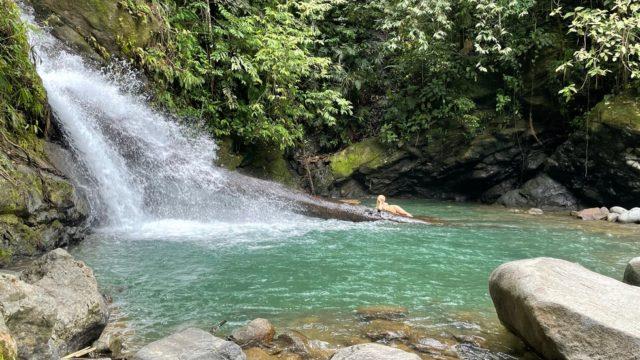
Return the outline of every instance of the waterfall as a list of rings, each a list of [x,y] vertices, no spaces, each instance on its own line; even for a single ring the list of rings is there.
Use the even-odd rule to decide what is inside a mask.
[[[262,194],[248,194],[238,190],[238,186],[229,186],[229,173],[214,165],[216,145],[211,138],[182,126],[169,116],[152,108],[141,90],[143,86],[132,72],[95,68],[65,46],[44,29],[39,29],[28,10],[23,17],[33,25],[29,37],[35,53],[37,70],[43,81],[52,110],[86,180],[84,186],[89,189],[91,206],[95,217],[105,226],[131,227],[160,220],[188,221],[200,224],[214,221],[239,222],[274,221],[291,215],[282,215],[291,205]]]

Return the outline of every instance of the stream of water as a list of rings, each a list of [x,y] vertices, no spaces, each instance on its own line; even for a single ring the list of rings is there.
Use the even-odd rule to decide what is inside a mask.
[[[37,55],[37,68],[49,96],[50,103],[83,176],[75,180],[89,196],[95,228],[93,234],[72,252],[93,268],[100,284],[135,330],[135,339],[141,344],[190,325],[206,328],[224,319],[235,325],[256,317],[268,317],[279,327],[294,327],[324,339],[349,338],[358,332],[352,310],[361,305],[392,304],[409,308],[408,321],[426,331],[470,331],[496,338],[494,346],[503,350],[511,346],[498,324],[486,289],[489,272],[504,261],[539,256],[552,256],[579,262],[590,269],[619,278],[626,262],[637,253],[638,230],[631,226],[580,223],[566,217],[513,214],[501,208],[422,201],[404,201],[399,203],[415,214],[440,217],[444,224],[429,226],[416,224],[360,223],[313,219],[292,213],[290,204],[259,194],[248,194],[236,191],[242,184],[229,185],[228,173],[214,166],[215,143],[207,137],[184,128],[173,119],[149,106],[137,79],[126,71],[110,69],[98,70],[60,44],[45,30],[32,30],[30,39]],[[26,20],[33,22],[27,11]]]

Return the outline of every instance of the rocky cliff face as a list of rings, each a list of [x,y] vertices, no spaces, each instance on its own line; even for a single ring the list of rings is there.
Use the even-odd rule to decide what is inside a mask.
[[[92,0],[77,1],[69,0],[29,0],[38,19],[47,23],[52,29],[52,33],[77,51],[95,60],[101,61],[109,58],[113,55],[122,55],[123,51],[130,49],[149,45],[160,28],[160,22],[158,18],[146,3],[138,1],[130,1],[126,2],[118,1]]]
[[[551,158],[548,165],[548,173],[566,186],[579,197],[594,206],[611,206],[615,205],[632,208],[640,205],[640,97],[632,93],[627,93],[604,100],[593,109],[587,120],[585,129],[575,133],[564,143],[557,150]]]
[[[380,193],[396,196],[409,195],[441,199],[480,200],[491,202],[530,179],[542,169],[552,150],[561,140],[552,133],[540,132],[537,136],[542,139],[539,143],[524,126],[485,133],[470,141],[456,140],[439,144],[429,144],[419,147],[394,148],[381,144],[374,138],[355,144],[340,152],[321,159],[311,164],[314,185],[318,194],[349,197]]]
[[[606,99],[594,107],[587,119],[585,129],[573,132],[568,137],[550,127],[538,130],[535,137],[526,126],[486,132],[470,141],[449,140],[441,144],[427,144],[417,147],[392,148],[370,139],[354,144],[335,154],[315,157],[312,162],[299,162],[298,172],[310,190],[312,184],[316,193],[327,196],[354,197],[380,193],[395,196],[420,196],[437,199],[482,201],[488,203],[496,202],[511,207],[538,207],[555,210],[574,209],[585,205],[634,207],[640,203],[640,97],[632,93],[626,93]]]
[[[8,264],[18,257],[31,256],[78,241],[82,236],[83,224],[88,212],[86,202],[76,192],[72,184],[52,166],[44,152],[45,141],[32,136],[18,140],[22,146],[0,135],[0,267]]]
[[[47,108],[46,94],[29,58],[30,48],[26,38],[26,30],[20,19],[20,14],[15,2],[8,0],[0,0],[0,6],[5,12],[0,19],[0,47],[4,48],[0,55],[0,130],[0,267],[6,266],[18,257],[35,255],[78,240],[81,236],[82,225],[87,215],[87,207],[72,185],[50,162],[45,152],[48,143],[45,139],[51,128]]]

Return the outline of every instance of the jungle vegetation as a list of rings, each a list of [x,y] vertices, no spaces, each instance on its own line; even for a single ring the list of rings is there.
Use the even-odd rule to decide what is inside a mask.
[[[461,132],[470,138],[488,126],[507,126],[518,120],[533,122],[533,107],[542,93],[549,107],[556,109],[554,121],[569,122],[583,114],[605,96],[637,87],[640,76],[640,0],[367,0],[151,0],[147,1],[121,0],[121,4],[139,17],[159,16],[164,28],[155,47],[126,49],[159,87],[158,101],[189,119],[200,119],[216,137],[229,137],[246,144],[262,143],[286,149],[312,137],[325,152],[373,135],[390,144],[421,143],[450,131]]]

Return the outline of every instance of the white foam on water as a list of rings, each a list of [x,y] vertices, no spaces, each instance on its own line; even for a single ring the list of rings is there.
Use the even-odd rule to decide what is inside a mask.
[[[28,8],[23,19],[32,24],[29,37],[35,52],[37,70],[43,81],[53,111],[86,179],[82,186],[89,189],[91,206],[94,217],[103,229],[118,233],[128,232],[129,237],[175,239],[180,237],[197,241],[222,233],[228,236],[269,233],[280,234],[313,229],[327,228],[327,222],[306,218],[289,211],[291,205],[264,195],[237,191],[242,186],[228,186],[228,173],[214,165],[216,145],[210,137],[179,125],[174,119],[149,105],[139,80],[129,71],[120,71],[109,68],[98,69],[71,51],[46,30],[38,27]]]

